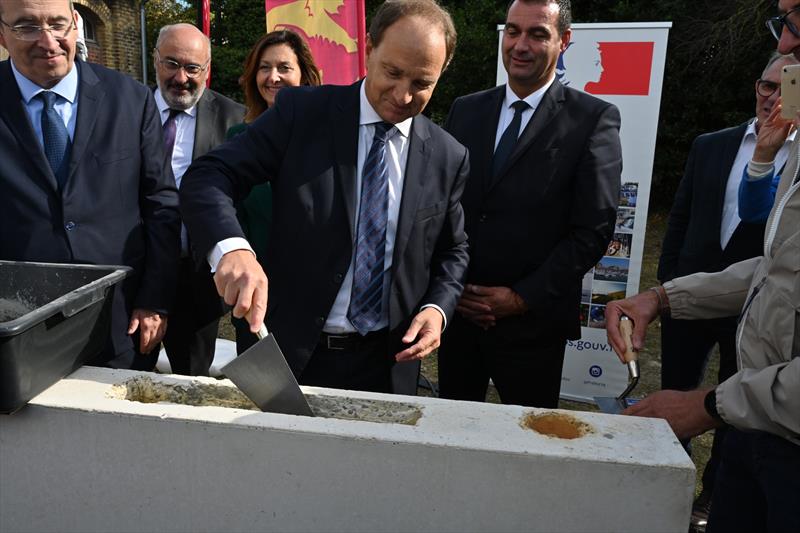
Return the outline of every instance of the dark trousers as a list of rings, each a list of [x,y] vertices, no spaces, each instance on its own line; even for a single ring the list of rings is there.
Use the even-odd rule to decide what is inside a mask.
[[[750,532],[800,532],[800,446],[775,435],[761,432],[747,433],[731,428],[724,443],[707,529],[707,533]]]
[[[535,407],[556,408],[558,403],[566,340],[562,337],[533,338],[526,335],[520,335],[518,328],[506,327],[501,319],[496,326],[485,331],[456,314],[444,334],[438,354],[440,396],[444,398],[471,401],[485,401],[489,378],[491,378],[503,403]]]
[[[329,342],[327,335],[323,334],[309,361],[298,378],[299,384],[340,389],[387,393],[392,393],[392,369],[394,365],[394,353],[390,349],[389,336],[387,330],[371,333],[363,337],[356,335],[350,335],[345,339],[332,338]]]
[[[181,259],[176,289],[175,302],[168,318],[167,329],[163,342],[173,374],[200,376],[208,376],[215,352],[215,346],[222,307],[209,271],[197,271],[191,259]],[[153,370],[157,361],[159,348],[149,354],[137,356],[136,370]]]
[[[665,316],[661,321],[662,368],[662,389],[683,390],[691,390],[697,388],[702,382],[713,345],[719,345],[720,359],[718,382],[724,381],[737,371],[736,361],[735,337],[737,321],[734,317],[709,320],[676,320]],[[702,476],[704,491],[709,496],[713,490],[722,447],[728,428],[724,427],[715,430],[711,453]],[[689,450],[687,441],[683,444]]]

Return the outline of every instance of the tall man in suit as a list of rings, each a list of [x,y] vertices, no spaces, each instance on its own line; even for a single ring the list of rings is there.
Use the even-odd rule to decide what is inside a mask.
[[[769,60],[759,79],[755,83],[756,115],[754,119],[735,127],[701,135],[695,139],[689,154],[685,172],[672,205],[658,268],[658,279],[663,283],[679,277],[699,272],[718,272],[737,262],[762,254],[765,223],[751,224],[740,221],[737,208],[739,186],[746,166],[753,156],[758,137],[780,94],[781,71],[783,66],[798,63],[793,55],[782,55],[776,52]],[[692,390],[702,384],[705,367],[713,346],[719,345],[720,361],[718,376],[720,384],[736,372],[735,337],[737,317],[702,320],[682,320],[665,316],[661,318],[662,376],[662,389]],[[711,455],[703,475],[703,489],[694,506],[693,524],[701,526],[706,519],[726,427],[716,430]],[[780,170],[785,165],[794,133],[784,139],[782,147],[774,158],[776,169]]]
[[[553,408],[557,405],[566,340],[580,338],[579,308],[582,277],[604,253],[613,233],[621,175],[620,118],[618,110],[612,105],[560,84],[554,77],[558,58],[571,40],[569,0],[529,0],[510,3],[501,47],[509,84],[456,99],[452,106],[445,128],[469,149],[471,171],[463,198],[470,252],[467,284],[439,353],[439,378],[442,397],[483,402],[490,377],[504,403]]]
[[[379,7],[371,23],[366,43],[368,73],[365,79],[349,87],[326,86],[282,89],[275,104],[241,135],[194,162],[181,189],[183,217],[196,248],[216,268],[215,283],[236,316],[245,316],[256,332],[267,309],[267,278],[244,240],[233,207],[257,182],[272,181],[274,194],[274,223],[265,264],[270,283],[267,325],[275,335],[300,383],[358,390],[412,392],[416,389],[416,366],[403,381],[389,378],[396,361],[418,361],[437,347],[445,321],[451,317],[460,294],[467,261],[467,247],[460,198],[468,170],[466,149],[421,114],[453,53],[456,36],[450,16],[433,0],[389,0]]]
[[[160,342],[166,328],[166,315],[172,302],[178,257],[179,219],[177,191],[163,152],[159,121],[153,97],[147,88],[128,77],[102,67],[75,60],[76,14],[69,0],[0,0],[0,44],[8,50],[11,59],[0,63],[0,253],[2,259],[70,263],[123,264],[133,268],[133,273],[116,289],[112,313],[112,328],[109,345],[98,361],[119,367],[137,367],[136,352],[147,352]],[[134,347],[133,332],[139,337]]]
[[[224,141],[227,129],[243,121],[245,107],[206,87],[211,63],[211,46],[208,38],[192,24],[176,24],[161,28],[154,51],[154,59],[158,87],[155,98],[161,119],[166,151],[171,163],[176,185],[180,187],[184,173],[192,161]],[[190,256],[186,229],[182,227],[180,263],[178,273],[176,302],[170,313],[170,326],[164,338],[164,344],[173,374],[207,375],[213,359],[220,316],[225,313],[207,264],[196,267]],[[155,364],[156,353],[151,356]]]

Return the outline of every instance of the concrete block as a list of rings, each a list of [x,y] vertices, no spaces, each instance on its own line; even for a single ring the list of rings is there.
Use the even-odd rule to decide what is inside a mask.
[[[252,411],[230,381],[151,374],[85,367],[50,388],[13,416],[0,416],[0,531],[176,531],[659,531],[686,532],[694,487],[695,468],[665,422],[658,420],[355,392],[304,387],[313,410],[326,416],[302,417]],[[574,433],[575,438],[556,438],[530,429],[532,423]],[[214,406],[224,397],[232,407]]]

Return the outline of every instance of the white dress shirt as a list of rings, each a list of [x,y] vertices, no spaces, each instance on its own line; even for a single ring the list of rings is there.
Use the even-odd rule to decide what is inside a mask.
[[[413,117],[395,125],[395,130],[391,132],[387,140],[388,194],[388,218],[384,266],[383,316],[380,322],[376,325],[375,330],[379,330],[388,326],[388,306],[394,245],[398,222],[408,151],[409,137]],[[360,196],[363,166],[372,144],[375,128],[374,123],[383,121],[367,99],[363,82],[360,88],[360,106],[357,159],[355,208],[353,227],[357,229],[357,224],[360,206]],[[322,330],[332,334],[357,332],[346,316],[349,307],[353,281],[353,266],[356,249],[354,240],[353,252],[348,270]],[[239,249],[253,250],[246,240],[238,237],[221,240],[207,256],[213,273],[224,254]],[[446,325],[445,313],[437,304],[426,304],[421,308],[434,307],[440,312]]]
[[[192,161],[194,138],[195,138],[197,107],[193,106],[179,113],[175,116],[176,124],[176,133],[172,156],[171,164],[177,187],[180,188],[182,177]],[[162,127],[169,117],[170,111],[169,106],[164,99],[160,89],[155,89],[155,99],[161,120]]]
[[[752,158],[756,145],[757,136],[756,129],[756,123],[757,119],[753,119],[748,125],[742,140],[727,181],[720,230],[720,248],[725,249],[733,234],[741,221],[738,210],[738,191],[745,167]],[[776,155],[774,166],[776,174],[782,169],[788,157],[790,146],[794,139],[796,132],[792,132]]]
[[[522,112],[521,121],[518,137],[522,134],[528,124],[546,92],[554,82],[555,75],[544,86],[526,97],[522,99],[514,93],[508,84],[506,84],[506,93],[499,116],[494,147],[496,149],[503,134],[513,118],[515,112],[511,105],[519,100],[524,100],[530,107]]]
[[[57,99],[54,105],[54,109],[64,122],[71,142],[74,140],[74,134],[76,125],[78,104],[78,76],[77,67],[73,66],[69,73],[53,87],[49,91],[58,94],[61,98]],[[44,104],[36,95],[47,90],[32,82],[17,70],[12,59],[11,68],[22,97],[22,102],[25,108],[36,136],[43,147],[43,136],[41,124],[41,118]]]

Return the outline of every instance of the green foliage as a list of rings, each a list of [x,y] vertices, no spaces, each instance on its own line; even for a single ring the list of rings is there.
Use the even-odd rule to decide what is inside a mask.
[[[698,134],[738,124],[754,115],[754,80],[759,77],[768,56],[776,47],[763,22],[776,10],[771,0],[572,0],[574,22],[626,22],[671,21],[657,144],[652,197],[655,207],[668,208],[680,179],[691,142]],[[458,46],[454,59],[443,75],[426,112],[437,122],[443,122],[454,97],[492,87],[495,83],[497,44],[496,24],[504,22],[507,0],[439,0],[450,10],[459,33]],[[212,0],[213,88],[241,101],[241,91],[237,82],[246,52],[264,31],[264,9],[262,0]],[[151,47],[158,28],[165,23],[195,20],[194,2],[184,3],[171,0],[148,0],[148,41]],[[382,0],[365,0],[368,22]]]

